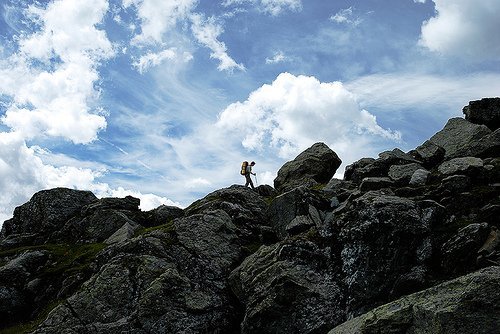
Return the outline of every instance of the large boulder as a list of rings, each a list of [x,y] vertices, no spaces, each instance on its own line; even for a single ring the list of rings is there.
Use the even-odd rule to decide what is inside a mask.
[[[325,333],[328,329],[341,322],[344,318],[344,294],[338,276],[341,271],[334,265],[337,261],[330,247],[321,247],[305,238],[295,238],[274,245],[261,247],[258,251],[246,259],[230,276],[230,284],[237,297],[245,306],[245,313],[241,327],[241,334],[253,333],[271,334],[278,333]]]
[[[358,315],[375,306],[406,293],[417,291],[427,284],[426,278],[429,265],[434,251],[431,238],[431,226],[435,224],[440,220],[444,210],[439,204],[432,201],[425,201],[419,202],[408,199],[373,191],[365,194],[351,201],[342,210],[336,221],[339,229],[338,237],[342,248],[341,253],[342,269],[346,277],[348,316]]]
[[[53,233],[60,230],[69,219],[76,215],[78,215],[83,207],[97,200],[97,197],[89,191],[83,191],[64,188],[56,188],[48,190],[44,190],[36,193],[27,203],[15,208],[13,218],[6,221],[3,225],[0,237],[4,238],[16,234],[36,234],[36,238],[30,242],[39,244],[45,242],[50,236]]]
[[[468,106],[463,107],[463,112],[465,115],[465,119],[472,123],[479,124],[483,124],[493,130],[500,128],[500,100],[499,96],[494,98],[484,98],[480,100],[470,101]]]
[[[429,139],[430,142],[440,147],[444,148],[445,152],[444,159],[447,160],[453,158],[467,156],[467,155],[476,156],[477,152],[473,152],[473,147],[477,144],[475,143],[491,133],[491,131],[487,126],[483,125],[474,124],[462,118],[452,118],[447,123],[444,128]]]
[[[333,176],[342,162],[335,152],[330,149],[325,143],[317,143],[312,146],[300,154],[293,160],[286,163],[281,167],[274,181],[274,188],[279,192],[285,192],[302,185],[309,186],[313,186],[319,184],[327,184]]]
[[[329,209],[330,203],[322,197],[305,187],[298,187],[275,198],[270,205],[267,211],[268,218],[279,239],[283,239],[289,236],[301,233],[314,226],[319,228],[322,223],[321,215],[319,210],[324,210]]]
[[[426,333],[431,334],[450,333],[473,334],[497,334],[500,327],[500,311],[498,307],[500,303],[500,267],[494,266],[479,271],[436,286],[423,291],[405,297],[380,307],[338,326],[330,331],[329,334],[365,334],[388,333]]]
[[[385,151],[379,154],[379,158],[375,159],[371,158],[364,158],[346,167],[344,179],[348,181],[352,181],[359,184],[367,177],[387,177],[390,169],[392,166],[419,163],[415,158],[397,148],[390,151]]]

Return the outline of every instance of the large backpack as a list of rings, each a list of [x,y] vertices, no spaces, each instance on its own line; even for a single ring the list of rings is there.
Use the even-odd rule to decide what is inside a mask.
[[[240,174],[242,175],[246,175],[247,171],[248,161],[243,161],[241,167],[241,169]]]

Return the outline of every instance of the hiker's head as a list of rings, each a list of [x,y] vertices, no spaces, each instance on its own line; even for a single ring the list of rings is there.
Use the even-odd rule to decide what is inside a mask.
[[[255,162],[253,160],[250,164],[251,166],[255,165]]]

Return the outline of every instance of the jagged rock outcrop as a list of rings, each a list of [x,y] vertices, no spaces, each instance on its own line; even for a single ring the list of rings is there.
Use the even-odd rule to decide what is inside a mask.
[[[500,302],[500,267],[493,266],[408,296],[377,308],[361,316],[351,320],[331,330],[328,334],[365,334],[388,333],[463,333],[492,334],[497,333],[500,326],[500,310],[498,306]]]
[[[291,190],[296,187],[304,185],[310,187],[320,184],[326,184],[331,179],[342,162],[335,152],[331,150],[328,146],[323,143],[317,143],[312,146],[300,154],[293,160],[286,163],[280,168],[274,181],[274,187],[279,192],[285,192]]]
[[[444,333],[459,328],[461,333],[493,333],[498,326],[498,281],[500,258],[499,216],[500,212],[500,130],[491,125],[499,116],[472,102],[473,123],[463,119],[453,119],[437,134],[409,153],[396,149],[380,153],[378,158],[364,158],[348,166],[343,180],[332,178],[340,162],[336,154],[322,143],[315,144],[281,169],[275,183],[277,190],[265,184],[254,190],[237,185],[215,191],[184,209],[164,206],[145,212],[139,209],[139,200],[132,197],[98,199],[89,192],[58,188],[37,193],[29,202],[17,208],[12,219],[6,222],[0,234],[0,331],[44,333],[325,333],[379,333]]]
[[[474,101],[470,101],[468,105],[463,108],[463,112],[465,115],[465,119],[472,123],[477,124],[483,124],[492,130],[500,129],[500,98],[496,97],[497,98],[485,98],[480,100]]]

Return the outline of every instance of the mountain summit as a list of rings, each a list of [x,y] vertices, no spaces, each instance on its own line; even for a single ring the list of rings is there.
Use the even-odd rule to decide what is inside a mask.
[[[325,143],[317,143],[280,168],[273,187],[266,185],[251,189],[236,185],[215,191],[184,209],[162,206],[147,212],[139,210],[139,199],[131,197],[99,199],[90,192],[61,188],[39,191],[28,202],[15,209],[13,218],[5,222],[0,234],[0,333],[305,333],[498,333],[500,326],[500,245],[499,240],[500,190],[500,97],[471,102],[464,108],[465,118],[451,118],[441,131],[410,152],[397,149],[380,153],[378,158],[364,158],[348,166],[343,180],[331,179],[342,161]]]

